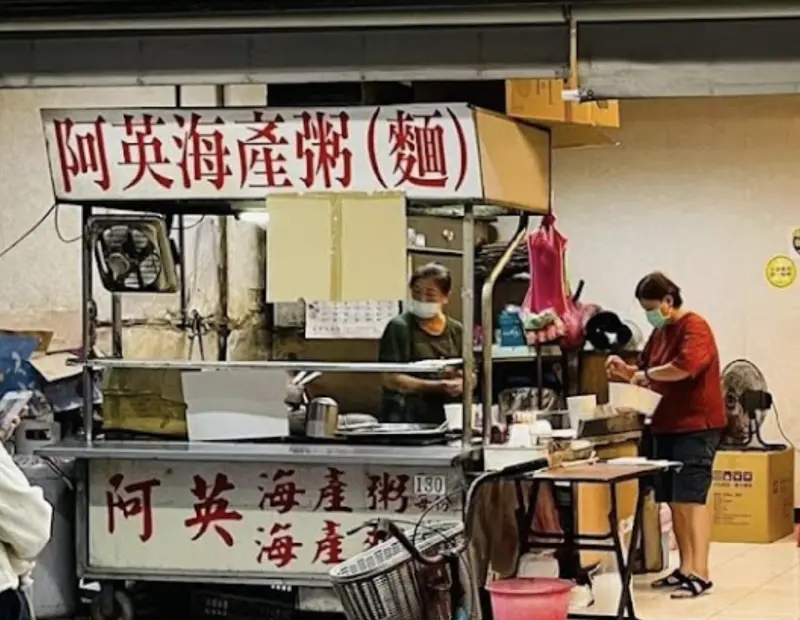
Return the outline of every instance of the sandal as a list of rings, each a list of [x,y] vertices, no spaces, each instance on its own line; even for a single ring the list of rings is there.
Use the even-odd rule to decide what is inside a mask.
[[[705,580],[693,575],[687,578],[671,595],[671,599],[689,599],[699,597],[707,593],[712,588],[713,583]]]
[[[677,588],[683,586],[690,578],[682,573],[681,573],[679,569],[675,569],[672,573],[651,583],[651,588],[658,589]]]

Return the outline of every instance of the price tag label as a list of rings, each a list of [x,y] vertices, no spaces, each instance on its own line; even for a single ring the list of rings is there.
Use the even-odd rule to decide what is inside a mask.
[[[413,492],[415,496],[430,497],[434,497],[439,498],[447,495],[447,477],[444,475],[415,475],[413,482]]]

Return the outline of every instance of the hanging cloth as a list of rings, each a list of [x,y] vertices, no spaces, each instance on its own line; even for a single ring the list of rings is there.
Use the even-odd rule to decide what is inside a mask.
[[[524,311],[542,319],[549,314],[555,315],[556,319],[555,324],[532,333],[526,333],[526,340],[531,344],[550,342],[560,338],[561,345],[567,348],[579,348],[583,345],[584,333],[585,313],[580,305],[571,297],[566,271],[566,257],[567,239],[555,228],[555,217],[551,214],[544,217],[540,226],[528,236],[530,279],[529,289],[523,304]]]
[[[554,215],[548,215],[543,218],[540,227],[529,234],[527,241],[529,257],[530,282],[528,291],[523,303],[524,310],[533,314],[539,314],[551,309],[558,317],[563,317],[569,307],[568,288],[565,277],[565,260],[567,239],[556,230]]]

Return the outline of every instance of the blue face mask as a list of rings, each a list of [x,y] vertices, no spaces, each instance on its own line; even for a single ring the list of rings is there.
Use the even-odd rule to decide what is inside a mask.
[[[664,326],[667,322],[667,318],[662,314],[661,310],[657,308],[657,309],[648,310],[645,312],[646,318],[648,322],[653,328],[658,329]]]

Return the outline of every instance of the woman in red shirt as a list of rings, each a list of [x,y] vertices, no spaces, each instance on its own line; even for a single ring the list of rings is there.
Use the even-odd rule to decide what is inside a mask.
[[[654,588],[673,588],[672,598],[693,598],[705,593],[711,588],[708,564],[711,522],[706,503],[712,480],[713,462],[726,421],[721,385],[719,355],[712,330],[704,318],[684,308],[680,288],[662,273],[656,272],[644,277],[637,285],[635,294],[654,330],[643,350],[638,366],[629,365],[617,356],[610,357],[606,364],[609,377],[645,386],[661,394],[662,398],[652,418],[651,426],[655,458],[680,462],[684,467],[659,476],[655,483],[656,501],[669,504],[673,517],[673,525],[680,556],[680,565],[674,572],[652,584]]]

